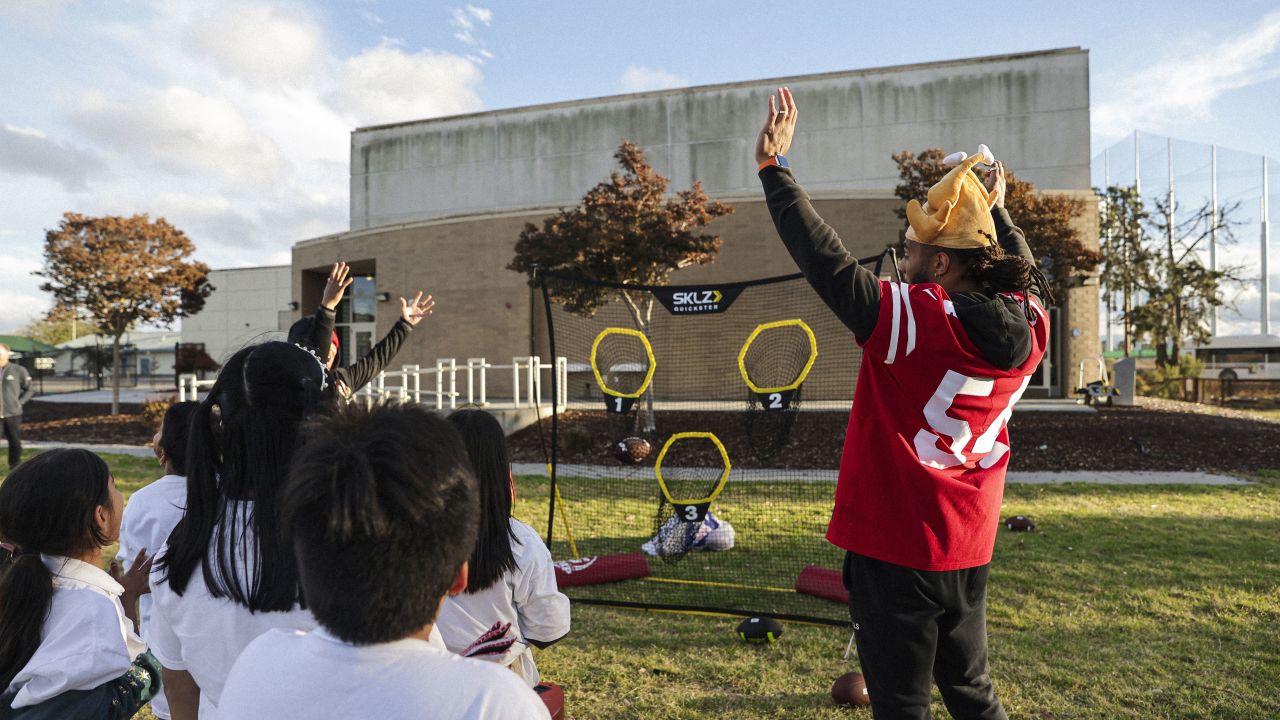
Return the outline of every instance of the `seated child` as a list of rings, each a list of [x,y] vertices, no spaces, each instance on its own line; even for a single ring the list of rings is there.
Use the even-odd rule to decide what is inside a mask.
[[[164,476],[133,493],[125,507],[120,533],[119,549],[116,560],[126,564],[126,570],[130,569],[129,562],[140,550],[154,554],[164,545],[173,529],[183,516],[187,493],[185,456],[191,419],[198,402],[177,402],[168,409],[153,440],[153,451],[165,472]],[[148,638],[152,599],[148,593],[139,598],[139,634],[144,640]],[[153,714],[161,720],[170,720],[169,707],[163,692],[158,692],[151,702]]]
[[[570,601],[558,590],[550,552],[534,529],[510,516],[515,490],[509,464],[504,432],[499,422],[490,413],[476,409],[460,409],[447,418],[461,433],[480,485],[479,536],[470,557],[468,586],[466,592],[446,599],[437,624],[450,651],[498,662],[511,668],[533,687],[540,680],[530,645],[543,649],[563,638],[570,630]]]
[[[449,424],[419,406],[381,405],[369,410],[349,405],[307,428],[306,442],[296,453],[280,505],[280,519],[294,549],[304,596],[320,627],[310,632],[273,629],[253,641],[236,660],[222,693],[220,715],[238,720],[337,718],[419,719],[492,718],[550,718],[543,702],[520,679],[493,664],[462,657],[431,646],[428,639],[445,594],[459,593],[467,586],[467,557],[475,545],[478,504],[475,478],[460,437]]]
[[[77,718],[131,718],[160,687],[160,667],[133,629],[138,593],[144,588],[150,561],[139,555],[131,571],[118,580],[100,568],[102,548],[117,540],[124,501],[105,462],[94,453],[79,449],[48,450],[17,466],[0,487],[0,537],[13,545],[13,554],[0,571],[0,696],[0,717],[33,720]]]

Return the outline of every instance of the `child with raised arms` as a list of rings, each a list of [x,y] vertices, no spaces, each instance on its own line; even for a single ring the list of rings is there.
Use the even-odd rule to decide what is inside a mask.
[[[534,529],[510,516],[515,492],[503,428],[494,416],[480,409],[463,409],[450,414],[448,421],[461,432],[480,485],[479,533],[470,557],[470,578],[466,592],[447,598],[437,624],[450,650],[507,665],[533,687],[540,679],[530,647],[546,648],[570,632],[570,601],[558,590],[550,552]]]
[[[0,487],[0,532],[11,554],[0,571],[0,717],[34,720],[78,718],[115,719],[132,717],[160,687],[160,668],[135,632],[136,600],[145,587],[150,563],[141,553],[125,576],[114,576],[100,568],[102,549],[118,539],[124,501],[104,460],[84,449],[58,449],[44,452],[16,467]]]
[[[295,459],[280,507],[281,519],[291,539],[304,593],[320,627],[308,633],[277,629],[264,634],[244,649],[227,680],[220,707],[224,716],[244,720],[286,720],[292,718],[467,719],[550,718],[543,702],[520,679],[496,665],[455,655],[428,642],[445,595],[461,592],[468,582],[467,558],[475,544],[478,504],[475,478],[459,434],[446,422],[417,405],[380,405],[369,411],[350,405],[309,428],[308,441]]]

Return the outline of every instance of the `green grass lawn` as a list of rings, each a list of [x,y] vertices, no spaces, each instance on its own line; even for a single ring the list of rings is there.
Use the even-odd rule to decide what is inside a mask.
[[[1280,472],[1266,472],[1258,485],[1243,487],[1143,486],[1009,486],[1003,514],[1028,514],[1038,522],[1036,533],[1000,533],[989,585],[989,626],[993,678],[1011,717],[1062,720],[1069,718],[1280,718],[1280,510]],[[566,687],[568,714],[575,718],[838,718],[852,713],[832,706],[827,692],[833,679],[857,666],[840,660],[849,635],[839,628],[788,624],[779,643],[765,647],[748,646],[735,638],[736,619],[579,606],[574,607],[574,631],[564,642],[537,654],[542,675]],[[624,503],[579,495],[568,501],[580,545],[611,542],[630,549],[618,536],[647,533],[653,505],[637,501],[631,513]],[[545,479],[520,477],[517,516],[541,530],[546,526]],[[159,476],[149,459],[106,456],[126,494]],[[732,517],[742,543],[752,535],[784,535],[786,528],[753,526],[747,500],[726,498],[724,513]],[[797,523],[808,535],[825,520],[829,501],[817,488],[813,499],[796,511]],[[636,517],[636,528],[626,532],[580,519],[594,511],[611,511],[610,504]],[[651,590],[635,581],[619,588],[639,596]],[[696,562],[732,562],[736,549],[727,553]],[[940,701],[934,702],[935,715],[948,717]]]

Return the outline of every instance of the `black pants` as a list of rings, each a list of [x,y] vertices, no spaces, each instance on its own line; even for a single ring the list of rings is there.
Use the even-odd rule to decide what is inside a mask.
[[[7,416],[0,420],[3,425],[3,432],[8,444],[8,463],[10,470],[20,462],[22,449],[21,444],[21,415]]]
[[[926,720],[930,718],[931,680],[938,686],[946,706],[955,720],[1008,720],[989,678],[985,613],[985,590],[989,566],[938,572],[919,571],[848,552],[843,570],[857,647],[875,719],[880,720]]]

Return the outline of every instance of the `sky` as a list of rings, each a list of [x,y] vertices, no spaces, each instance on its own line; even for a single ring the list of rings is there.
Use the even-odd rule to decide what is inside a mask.
[[[1004,5],[985,18],[971,5],[939,4],[929,10],[884,2],[548,2],[424,2],[420,0],[112,0],[5,0],[0,3],[0,277],[0,334],[42,315],[52,302],[38,287],[44,234],[68,211],[97,215],[144,213],[165,217],[192,236],[201,260],[216,268],[288,263],[293,242],[347,229],[349,132],[366,125],[649,90],[1075,46],[1090,50],[1093,155],[1134,130],[1280,157],[1280,2],[1026,2]]]

